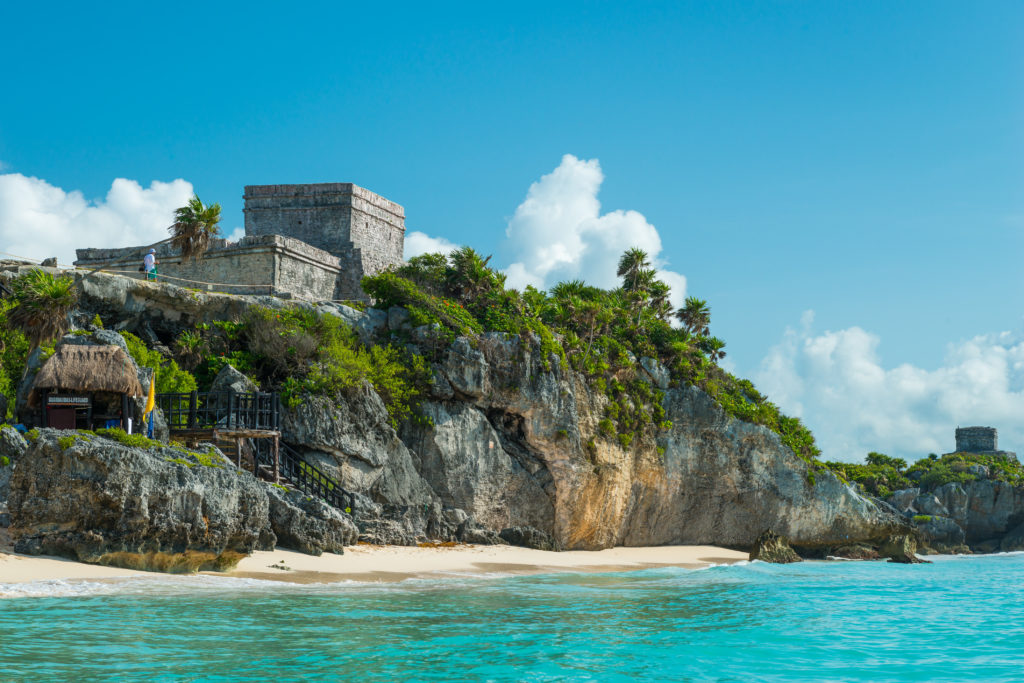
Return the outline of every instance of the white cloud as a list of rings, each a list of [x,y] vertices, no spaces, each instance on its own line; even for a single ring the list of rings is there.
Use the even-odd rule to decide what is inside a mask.
[[[503,253],[511,264],[505,271],[510,286],[520,288],[530,284],[540,288],[547,288],[563,280],[581,279],[598,287],[613,288],[619,284],[615,274],[620,255],[630,247],[638,247],[646,251],[659,272],[659,277],[672,287],[672,303],[679,307],[685,297],[686,281],[685,276],[666,269],[666,264],[660,257],[662,246],[658,231],[639,212],[618,210],[602,214],[598,194],[604,177],[598,160],[581,160],[567,153],[555,170],[531,185],[525,199],[516,210],[507,227]]]
[[[226,239],[230,242],[236,242],[242,239],[246,235],[244,227],[235,227],[233,231],[226,235]]]
[[[406,234],[404,245],[404,259],[407,260],[415,256],[428,253],[442,253],[447,254],[454,250],[459,248],[459,246],[443,238],[436,238],[419,231],[414,231]]]
[[[915,460],[930,452],[943,453],[954,449],[954,430],[957,426],[984,425],[999,428],[1002,449],[1024,451],[1024,340],[1009,333],[984,335],[949,346],[943,366],[929,371],[907,364],[889,369],[882,367],[877,354],[880,338],[858,327],[819,334],[812,332],[813,313],[806,313],[799,330],[788,329],[781,343],[769,351],[756,378],[759,388],[785,411],[800,417],[815,434],[826,459],[861,462],[868,451],[878,451]]]
[[[145,189],[136,181],[120,178],[114,180],[104,200],[86,200],[80,191],[66,191],[38,178],[12,173],[0,175],[0,250],[33,259],[41,259],[56,255],[61,264],[69,264],[75,260],[75,248],[94,247],[119,247],[150,244],[168,237],[167,227],[173,222],[173,210],[185,204],[193,192],[192,185],[181,178],[167,183],[154,181]]]

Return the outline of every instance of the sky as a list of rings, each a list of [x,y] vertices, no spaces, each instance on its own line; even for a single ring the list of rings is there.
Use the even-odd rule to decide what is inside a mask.
[[[1024,2],[824,2],[778,2],[427,4],[380,3],[270,4],[7,3],[0,7],[0,57],[5,65],[0,101],[0,252],[72,261],[74,247],[142,244],[164,237],[171,213],[192,193],[222,204],[224,233],[239,235],[244,184],[354,181],[406,207],[409,251],[466,244],[491,255],[513,283],[543,285],[578,277],[603,286],[614,285],[613,261],[629,245],[647,249],[678,300],[686,293],[709,301],[713,333],[727,341],[727,368],[748,378],[813,429],[828,459],[859,460],[869,449],[912,458],[952,450],[956,425],[983,424],[999,427],[1001,446],[1024,452],[1024,191]]]

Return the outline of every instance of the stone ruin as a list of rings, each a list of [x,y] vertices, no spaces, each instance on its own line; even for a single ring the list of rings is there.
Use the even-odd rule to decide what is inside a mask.
[[[311,300],[348,300],[369,301],[359,285],[363,276],[375,274],[403,262],[405,219],[403,207],[353,183],[327,183],[319,184],[245,186],[245,235],[238,243],[216,238],[202,259],[183,263],[179,253],[166,242],[155,245],[160,280],[185,287],[236,294],[262,294]],[[93,248],[77,249],[76,267],[106,270],[137,278],[146,277],[138,271],[149,245],[116,249]]]
[[[955,432],[956,446],[955,453],[966,453],[992,455],[997,455],[1009,459],[1016,460],[1016,454],[1012,452],[999,450],[997,429],[992,427],[972,426],[973,427],[957,428]]]

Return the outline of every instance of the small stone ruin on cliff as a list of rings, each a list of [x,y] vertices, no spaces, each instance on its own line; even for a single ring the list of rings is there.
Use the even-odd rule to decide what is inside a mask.
[[[1017,461],[1016,453],[998,449],[998,438],[997,429],[992,427],[973,426],[971,427],[957,428],[955,433],[956,447],[955,453],[967,453],[1000,456],[1008,460]]]
[[[362,278],[403,262],[405,216],[403,207],[351,182],[291,185],[253,185],[245,187],[245,235],[238,243],[216,238],[202,259],[186,263],[168,242],[156,246],[160,278],[181,286],[237,294],[264,294],[313,300],[368,300],[359,285]],[[124,248],[78,248],[76,267],[107,270],[134,277],[145,277],[137,271],[150,245]]]

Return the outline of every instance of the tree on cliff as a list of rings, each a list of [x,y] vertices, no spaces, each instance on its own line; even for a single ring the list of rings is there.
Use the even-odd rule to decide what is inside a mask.
[[[49,272],[37,268],[15,279],[12,283],[15,305],[7,311],[8,324],[22,332],[29,341],[33,349],[64,334],[69,326],[68,314],[77,302],[77,292],[74,287],[74,279],[68,275],[55,276]]]
[[[183,261],[201,259],[209,247],[210,240],[218,234],[221,209],[220,205],[216,203],[208,206],[204,205],[197,195],[193,195],[186,205],[177,209],[175,213],[175,223],[167,229],[172,234],[171,243],[173,247],[179,250]]]
[[[692,334],[705,336],[709,336],[710,313],[710,309],[706,301],[692,296],[686,298],[685,305],[676,312],[676,316],[686,330]]]
[[[646,252],[639,248],[633,247],[624,252],[619,261],[616,276],[623,278],[623,288],[628,292],[636,291],[646,284],[645,271],[649,270],[651,265]]]

